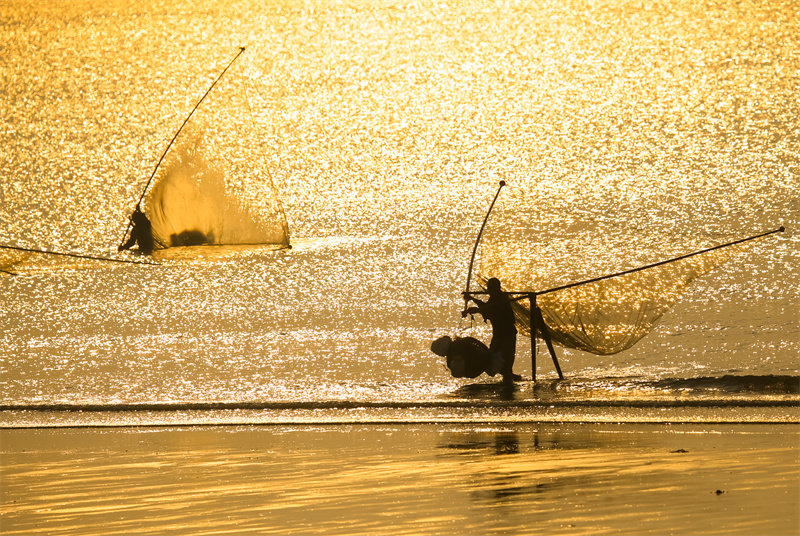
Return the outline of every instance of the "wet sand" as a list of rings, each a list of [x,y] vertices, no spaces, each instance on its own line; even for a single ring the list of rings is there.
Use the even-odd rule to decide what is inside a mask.
[[[456,424],[145,428],[3,429],[0,433],[2,456],[0,490],[2,534],[9,534],[366,534],[798,534],[800,527],[800,432],[797,425],[522,424],[491,426]]]

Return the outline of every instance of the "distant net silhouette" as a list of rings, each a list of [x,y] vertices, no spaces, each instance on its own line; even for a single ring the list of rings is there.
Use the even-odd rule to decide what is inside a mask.
[[[255,94],[248,95],[249,87],[257,74],[244,56],[219,81],[189,120],[160,166],[144,199],[143,208],[152,224],[156,247],[172,247],[207,244],[268,244],[289,245],[289,231],[285,215],[267,166],[254,103]]]
[[[658,319],[678,300],[693,281],[715,269],[752,245],[748,242],[692,256],[681,260],[616,277],[539,295],[537,302],[554,341],[566,347],[578,349],[598,355],[615,354],[631,347],[654,328]],[[483,286],[490,277],[498,277],[506,290],[524,292],[540,292],[570,283],[564,276],[570,272],[569,267],[559,270],[543,256],[533,257],[531,244],[496,242],[485,246],[477,279]],[[518,331],[530,336],[530,309],[528,300],[520,300],[513,304]],[[591,263],[591,256],[579,258],[586,263]]]

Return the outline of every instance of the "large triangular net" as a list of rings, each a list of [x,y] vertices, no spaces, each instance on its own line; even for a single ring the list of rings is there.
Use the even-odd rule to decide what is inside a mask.
[[[752,241],[691,256],[684,259],[620,276],[538,295],[537,302],[554,341],[564,346],[600,355],[614,354],[629,348],[652,330],[661,316],[675,303],[694,280],[710,272],[750,246]],[[559,267],[548,261],[548,249],[567,247],[567,240],[537,247],[534,242],[494,241],[484,245],[478,280],[483,286],[491,276],[500,279],[505,290],[517,292],[541,292],[571,283],[568,275],[577,271],[568,266]],[[527,298],[513,303],[518,331],[530,336],[530,307]],[[601,245],[592,256],[590,247],[583,250],[584,255],[575,258],[575,264],[590,264],[611,253]],[[597,278],[607,274],[597,273]]]
[[[204,244],[276,244],[286,246],[290,243],[286,218],[267,166],[269,148],[263,146],[264,137],[258,118],[264,108],[257,90],[257,81],[261,74],[246,52],[230,67],[188,121],[160,166],[145,197],[144,210],[151,222],[157,248]]]

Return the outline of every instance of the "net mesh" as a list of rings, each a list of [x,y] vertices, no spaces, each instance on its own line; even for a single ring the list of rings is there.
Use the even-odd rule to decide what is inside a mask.
[[[264,107],[260,96],[254,89],[261,73],[245,52],[230,68],[214,87],[186,124],[162,163],[145,198],[144,210],[151,222],[157,247],[167,247],[202,244],[289,244],[289,233],[286,218],[268,168],[259,114]]]
[[[614,354],[629,348],[652,330],[658,320],[681,296],[693,281],[718,267],[751,246],[752,241],[699,254],[677,261],[599,281],[539,295],[537,302],[554,341],[564,346],[600,355]],[[530,244],[495,242],[484,247],[477,280],[484,286],[491,276],[500,279],[505,290],[517,292],[540,292],[570,283],[562,278],[564,273],[554,269],[540,258],[526,257],[522,248],[531,248]],[[518,300],[513,304],[518,331],[530,336],[530,300]]]

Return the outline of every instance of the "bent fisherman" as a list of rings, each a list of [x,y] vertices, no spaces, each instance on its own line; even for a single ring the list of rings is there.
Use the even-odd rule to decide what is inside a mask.
[[[130,237],[126,243],[118,247],[118,251],[127,250],[132,248],[134,244],[138,244],[138,252],[146,255],[150,255],[154,248],[154,242],[151,223],[145,214],[141,210],[138,204],[131,216],[132,227]]]
[[[447,335],[435,340],[431,345],[431,351],[439,356],[446,357],[447,366],[453,377],[476,378],[485,372],[490,376],[494,376],[499,372],[501,360],[496,358],[486,345],[473,337],[457,337],[453,339]]]
[[[472,296],[467,297],[478,306],[467,308],[461,315],[477,313],[490,322],[492,327],[492,337],[489,347],[492,353],[499,354],[503,361],[501,371],[504,383],[509,384],[516,380],[521,380],[520,376],[513,374],[513,366],[515,358],[517,332],[514,314],[508,294],[502,290],[501,283],[498,278],[492,278],[487,281],[488,300],[484,302]]]

